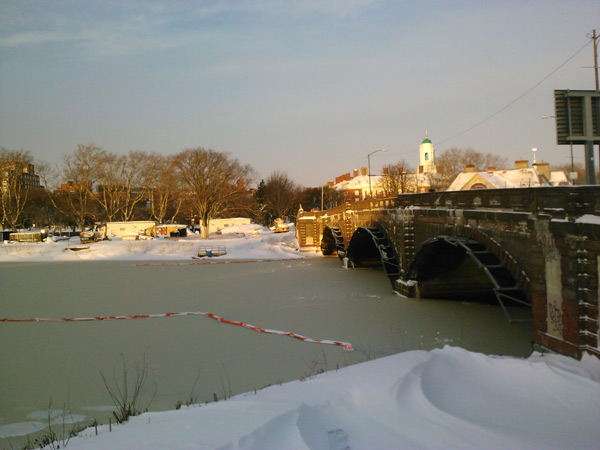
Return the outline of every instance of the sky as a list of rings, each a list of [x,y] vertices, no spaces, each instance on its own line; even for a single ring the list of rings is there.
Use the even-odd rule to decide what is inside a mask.
[[[554,115],[553,89],[594,89],[592,29],[600,30],[600,10],[596,0],[496,1],[307,0],[131,1],[53,1],[1,0],[0,5],[0,148],[29,150],[37,161],[58,164],[80,144],[92,143],[119,155],[135,149],[172,155],[184,149],[202,147],[226,153],[255,169],[259,181],[278,169],[303,186],[318,186],[354,169],[367,166],[367,154],[384,147],[388,150],[371,156],[372,173],[403,158],[414,168],[419,164],[418,149],[427,131],[438,155],[449,148],[469,148],[506,157],[511,167],[515,159],[531,159],[533,147],[538,148],[536,160],[559,164],[570,163],[570,147],[556,145],[554,119],[542,120],[541,115]],[[574,146],[575,162],[584,163],[582,146]]]

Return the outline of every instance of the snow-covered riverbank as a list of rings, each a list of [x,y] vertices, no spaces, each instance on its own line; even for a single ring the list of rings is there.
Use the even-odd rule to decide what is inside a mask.
[[[197,235],[190,233],[187,237],[175,239],[125,240],[119,238],[88,244],[82,244],[77,236],[65,240],[58,237],[51,237],[42,243],[16,243],[6,242],[0,243],[0,262],[21,261],[37,261],[41,262],[56,261],[115,260],[185,260],[197,255],[198,247],[208,245],[225,245],[227,249],[226,259],[272,259],[301,258],[307,256],[298,251],[294,227],[288,233],[274,233],[267,228],[254,224],[224,228],[220,236],[212,234],[209,240],[203,240]]]
[[[433,351],[410,351],[318,375],[309,379],[274,386],[215,403],[193,406],[174,411],[146,413],[118,426],[99,426],[97,435],[92,427],[71,440],[68,449],[206,449],[218,448],[243,449],[410,449],[414,448],[435,449],[505,449],[600,448],[600,360],[588,355],[581,361],[555,355],[533,355],[526,359],[485,355],[447,346]],[[78,251],[64,250],[69,246],[80,246],[78,239],[34,244],[0,244],[0,262],[91,260],[170,261],[192,261],[199,245],[227,245],[227,259],[284,259],[309,257],[298,251],[293,232],[276,234],[257,225],[229,229],[222,235],[203,241],[195,236],[174,240],[125,241],[118,239],[91,244],[88,249]],[[223,261],[222,257],[203,260]]]
[[[69,449],[119,449],[409,449],[599,449],[600,437],[600,361],[589,355],[581,362],[555,355],[534,355],[526,360],[488,356],[453,347],[429,351],[411,351],[325,373],[304,381],[297,381],[234,397],[226,401],[161,413],[146,413],[108,431],[108,426],[101,426],[97,436],[91,428],[69,442]]]

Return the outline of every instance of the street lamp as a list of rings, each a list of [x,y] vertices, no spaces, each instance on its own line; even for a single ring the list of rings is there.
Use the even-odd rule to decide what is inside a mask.
[[[387,150],[386,148],[382,148],[374,151],[368,154],[368,174],[369,186],[370,198],[372,198],[371,180],[370,163],[370,156],[378,152],[386,152]]]
[[[575,173],[574,166],[573,146],[573,144],[570,144],[571,165],[571,171],[570,176],[573,177]],[[546,115],[542,115],[541,118],[544,119],[556,118],[556,116]]]

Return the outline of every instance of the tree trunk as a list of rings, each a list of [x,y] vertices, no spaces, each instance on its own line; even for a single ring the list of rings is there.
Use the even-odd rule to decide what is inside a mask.
[[[209,239],[209,223],[210,219],[207,217],[203,217],[201,221],[202,225],[202,233],[201,235],[202,239]]]

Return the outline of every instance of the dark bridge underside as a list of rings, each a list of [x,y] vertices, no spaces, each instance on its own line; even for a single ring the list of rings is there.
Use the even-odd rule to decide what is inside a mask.
[[[440,236],[425,242],[422,246],[408,270],[408,278],[418,281],[418,296],[428,298],[441,298],[474,299],[480,301],[498,301],[504,309],[504,301],[530,306],[529,302],[522,290],[509,271],[501,263],[498,257],[477,241],[464,237]],[[508,313],[505,308],[505,313],[509,319]]]
[[[418,296],[424,298],[475,300],[481,302],[499,302],[509,320],[511,320],[504,303],[530,305],[529,301],[512,275],[501,263],[498,257],[477,241],[466,237],[446,236],[438,236],[427,241],[422,245],[407,271],[407,280],[416,280]],[[399,263],[393,247],[381,229],[377,227],[362,227],[357,229],[351,239],[345,256],[356,266],[378,266],[382,264],[393,286],[399,277]]]
[[[493,291],[493,284],[486,275],[467,254],[466,250],[461,246],[443,239],[436,239],[423,245],[409,269],[409,278],[418,281],[418,296],[424,298],[437,298],[466,300],[473,299],[488,301],[497,301]]]
[[[388,237],[381,227],[377,226],[361,227],[356,230],[351,239],[345,256],[356,266],[366,266],[381,265],[394,289],[395,283],[399,276],[399,264],[395,249]]]
[[[321,244],[321,250],[323,255],[331,255],[337,253],[338,257],[343,258],[345,255],[345,251],[343,239],[342,234],[338,227],[332,227],[328,226],[324,229]]]
[[[364,228],[358,228],[352,237],[347,252],[347,256],[356,266],[373,265],[380,265],[381,261],[381,255],[371,234]]]

